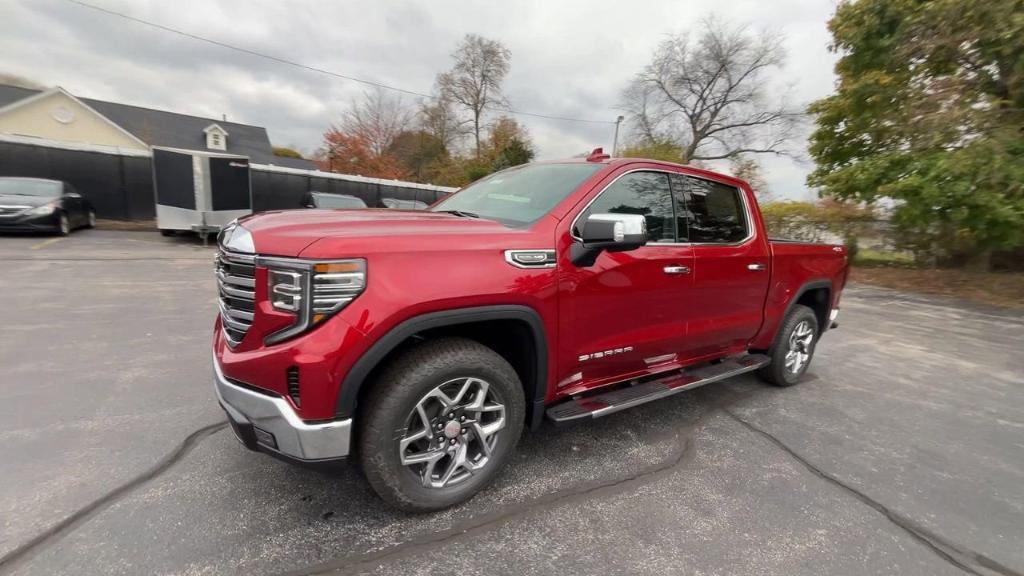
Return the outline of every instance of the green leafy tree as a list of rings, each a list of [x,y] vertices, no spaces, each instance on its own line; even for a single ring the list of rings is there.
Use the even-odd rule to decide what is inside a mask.
[[[818,166],[807,180],[827,197],[872,203],[882,197],[894,200],[893,221],[902,244],[920,256],[949,262],[968,261],[978,267],[986,267],[992,250],[1024,245],[1024,38],[1024,0],[842,0],[829,26],[834,38],[833,49],[842,55],[836,67],[839,81],[836,93],[810,106],[818,124],[809,149]]]
[[[274,146],[272,149],[274,156],[292,158],[298,159],[302,159],[303,157],[301,153],[294,149],[289,147],[283,147]]]

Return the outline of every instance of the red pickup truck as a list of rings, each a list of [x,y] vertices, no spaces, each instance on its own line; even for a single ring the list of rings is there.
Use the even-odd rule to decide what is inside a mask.
[[[213,340],[215,390],[235,432],[245,446],[296,462],[327,462],[354,456],[372,487],[389,503],[413,512],[438,509],[463,501],[485,486],[509,458],[525,425],[537,429],[545,418],[558,424],[599,417],[752,370],[781,387],[793,384],[805,373],[821,334],[833,326],[849,265],[844,247],[768,240],[754,194],[744,181],[700,169],[657,161],[609,158],[598,150],[587,159],[524,165],[493,174],[423,210],[311,210],[264,213],[240,219],[222,232],[216,263],[220,309]]]

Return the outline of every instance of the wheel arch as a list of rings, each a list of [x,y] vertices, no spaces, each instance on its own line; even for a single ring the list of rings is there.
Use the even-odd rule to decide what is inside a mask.
[[[491,305],[485,306],[445,310],[422,314],[403,321],[381,337],[358,359],[343,379],[336,401],[336,416],[340,418],[353,417],[373,375],[392,355],[424,335],[465,335],[459,332],[477,330],[491,323],[515,323],[522,326],[523,333],[529,336],[529,347],[520,350],[520,363],[509,358],[506,350],[495,350],[512,363],[522,381],[527,404],[526,425],[535,428],[542,422],[548,375],[548,351],[547,338],[540,315],[531,307],[520,305]]]
[[[828,328],[828,320],[832,305],[833,285],[832,281],[825,279],[820,279],[804,283],[789,302],[782,318],[785,319],[796,305],[801,304],[807,306],[813,310],[818,321],[819,329],[819,335],[825,332]]]

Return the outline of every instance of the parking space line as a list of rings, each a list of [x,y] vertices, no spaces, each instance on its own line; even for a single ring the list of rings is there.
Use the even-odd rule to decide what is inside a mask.
[[[39,249],[63,240],[63,237],[58,237],[56,238],[52,238],[34,245],[29,248],[33,250]]]

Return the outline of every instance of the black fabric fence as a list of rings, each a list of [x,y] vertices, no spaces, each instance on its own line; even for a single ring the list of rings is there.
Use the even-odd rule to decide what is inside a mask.
[[[146,220],[155,218],[155,205],[152,164],[149,156],[131,156],[81,150],[75,150],[11,142],[0,142],[0,176],[36,177],[67,181],[92,202],[99,218],[130,220]],[[448,193],[438,190],[402,186],[400,182],[353,181],[293,172],[252,168],[250,172],[254,211],[302,208],[305,195],[312,191],[352,195],[360,198],[370,207],[381,206],[381,198],[417,200],[430,204]]]
[[[155,217],[155,205],[153,191],[151,162],[149,157],[116,155],[107,153],[62,149],[8,142],[0,142],[0,176],[12,176],[35,177],[62,180],[70,183],[94,205],[98,217],[118,219],[151,219]]]

